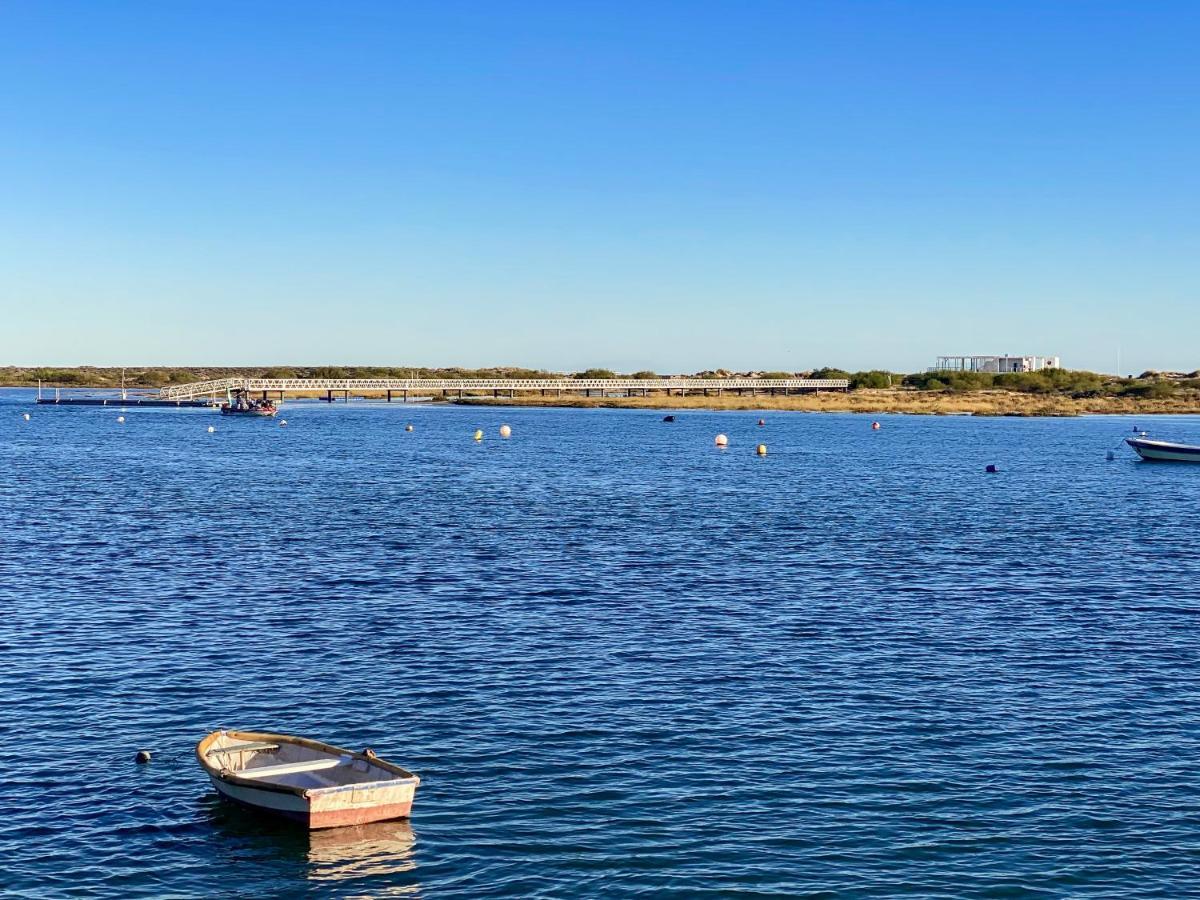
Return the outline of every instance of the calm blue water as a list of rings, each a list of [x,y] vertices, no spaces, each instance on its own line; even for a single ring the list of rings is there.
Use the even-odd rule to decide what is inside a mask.
[[[725,892],[825,896],[1178,896],[1195,892],[1200,870],[1200,631],[1200,556],[1194,551],[1200,468],[1104,459],[1135,421],[886,417],[878,434],[863,416],[778,414],[685,412],[670,426],[652,412],[288,404],[287,423],[231,421],[202,410],[118,410],[30,407],[27,393],[7,391],[0,404],[0,885],[13,896],[695,896]],[[378,752],[423,776],[411,822],[308,836],[224,809],[191,756],[194,743],[212,728],[241,726],[299,733]],[[1137,421],[1160,436],[1200,440],[1200,420]],[[148,767],[131,761],[140,747],[155,752]]]

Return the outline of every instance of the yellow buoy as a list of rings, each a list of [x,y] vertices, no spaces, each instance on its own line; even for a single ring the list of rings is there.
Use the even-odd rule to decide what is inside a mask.
[[[715,438],[715,445],[719,447],[723,447],[727,446],[728,442],[728,437],[724,434],[718,434]]]
[[[406,424],[405,429],[406,432],[413,432],[415,427],[411,424]]]
[[[511,436],[512,430],[510,426],[504,423],[499,429],[499,433],[501,437],[506,439]]]
[[[483,431],[481,429],[477,429],[474,433],[474,440],[478,442],[482,440],[484,435]]]
[[[762,456],[767,455],[767,446],[764,444],[759,444],[756,449],[757,455]]]

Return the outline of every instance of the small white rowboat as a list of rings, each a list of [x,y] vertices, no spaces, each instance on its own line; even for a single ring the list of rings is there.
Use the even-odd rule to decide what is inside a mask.
[[[221,797],[247,807],[291,819],[313,830],[409,817],[419,779],[415,774],[375,756],[370,749],[357,753],[309,739],[287,735],[244,731],[214,731],[198,743],[196,756]]]
[[[1134,449],[1143,460],[1153,461],[1200,462],[1200,446],[1187,445],[1147,439],[1140,438],[1126,438],[1126,443]]]

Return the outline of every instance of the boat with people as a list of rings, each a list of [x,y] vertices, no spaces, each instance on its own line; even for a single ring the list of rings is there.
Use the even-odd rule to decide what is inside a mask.
[[[1200,446],[1181,444],[1144,438],[1144,434],[1137,437],[1126,438],[1125,442],[1145,461],[1167,461],[1200,463]]]
[[[278,408],[273,401],[265,398],[259,399],[252,399],[247,390],[242,389],[234,392],[227,392],[228,399],[220,408],[222,415],[238,415],[272,417],[277,414]]]
[[[362,824],[409,817],[419,776],[381,758],[368,748],[359,753],[306,738],[282,734],[236,730],[218,730],[208,735],[195,747],[198,760],[221,798],[248,808],[295,821],[311,829],[319,829]]]

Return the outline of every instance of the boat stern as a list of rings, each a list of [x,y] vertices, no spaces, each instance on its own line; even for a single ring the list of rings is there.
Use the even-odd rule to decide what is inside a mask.
[[[414,776],[399,780],[347,785],[307,790],[306,796],[309,806],[309,828],[316,829],[356,825],[409,817],[419,779]]]

